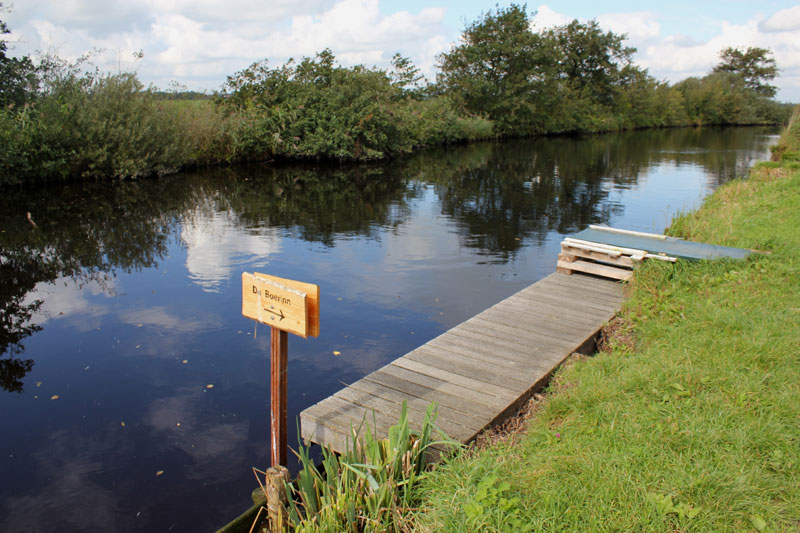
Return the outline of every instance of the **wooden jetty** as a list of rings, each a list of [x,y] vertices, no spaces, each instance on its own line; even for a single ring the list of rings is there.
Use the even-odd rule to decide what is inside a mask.
[[[602,326],[614,316],[623,301],[622,287],[618,282],[580,274],[569,275],[554,273],[533,284],[303,411],[300,415],[302,439],[344,452],[352,428],[358,428],[365,420],[380,437],[386,437],[389,427],[397,423],[403,401],[407,402],[410,425],[416,430],[421,426],[425,410],[432,401],[438,404],[437,426],[451,438],[463,443],[472,441],[481,430],[506,418],[543,385],[554,370],[574,352],[592,349],[595,337]]]

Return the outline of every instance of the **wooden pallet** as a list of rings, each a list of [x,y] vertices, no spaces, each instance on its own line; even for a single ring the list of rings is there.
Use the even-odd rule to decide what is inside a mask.
[[[633,268],[640,262],[651,258],[673,262],[677,259],[661,254],[651,254],[644,250],[626,248],[595,242],[581,240],[567,237],[561,244],[561,252],[558,256],[557,272],[570,275],[574,272],[581,272],[617,280],[628,280],[632,275]],[[650,236],[651,234],[644,234],[622,230],[613,229],[614,232],[644,235]],[[657,238],[662,236],[652,235]]]

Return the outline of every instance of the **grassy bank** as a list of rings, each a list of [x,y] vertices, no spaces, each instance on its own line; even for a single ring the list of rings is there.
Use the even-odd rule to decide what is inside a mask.
[[[668,264],[653,262],[638,270],[619,327],[604,352],[559,372],[543,404],[518,438],[466,454],[437,469],[424,483],[425,503],[416,523],[420,531],[493,531],[539,530],[728,531],[732,530],[795,531],[800,527],[800,365],[797,352],[800,329],[800,173],[797,162],[800,144],[800,120],[795,120],[780,143],[781,162],[759,164],[747,180],[737,180],[717,190],[697,212],[678,216],[669,233],[691,239],[766,251],[743,262],[726,261]]]

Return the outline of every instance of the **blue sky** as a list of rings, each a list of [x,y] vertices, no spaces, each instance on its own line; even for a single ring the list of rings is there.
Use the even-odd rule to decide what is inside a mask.
[[[218,90],[227,76],[257,60],[265,57],[274,65],[330,47],[341,63],[386,66],[395,51],[410,57],[430,77],[435,76],[436,56],[457,41],[464,25],[477,19],[481,13],[495,8],[495,4],[468,0],[268,0],[90,0],[20,0],[5,5],[12,9],[2,16],[14,31],[15,53],[32,53],[38,50],[54,50],[63,57],[76,58],[88,50],[97,49],[93,60],[104,69],[135,68],[143,81],[165,88],[173,81],[194,89]],[[639,49],[634,60],[657,78],[673,82],[694,75],[703,75],[717,63],[719,50],[727,46],[758,46],[772,48],[780,70],[778,99],[800,103],[800,4],[786,1],[688,1],[656,2],[623,0],[598,2],[582,0],[527,4],[536,29],[566,23],[573,19],[596,19],[603,28],[628,35],[628,44]],[[144,58],[134,63],[133,52],[144,51]]]

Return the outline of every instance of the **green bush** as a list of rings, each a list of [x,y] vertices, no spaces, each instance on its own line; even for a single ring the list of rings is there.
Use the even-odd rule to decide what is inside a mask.
[[[257,63],[229,78],[227,84],[234,94],[225,102],[236,111],[256,111],[258,118],[253,127],[245,132],[255,146],[264,146],[273,149],[277,155],[308,158],[313,157],[362,160],[378,159],[394,153],[408,152],[415,146],[415,140],[407,125],[398,119],[401,89],[393,84],[385,71],[358,66],[347,68],[335,65],[332,53],[327,49],[312,58],[304,58],[297,66],[292,61],[276,69],[269,69],[265,63]]]
[[[94,74],[78,75],[71,71],[60,70],[47,80],[45,92],[32,103],[19,108],[4,109],[2,116],[3,153],[0,179],[2,183],[34,182],[75,177],[89,178],[134,177],[174,171],[187,164],[190,146],[175,112],[151,96],[133,74],[104,75]]]

